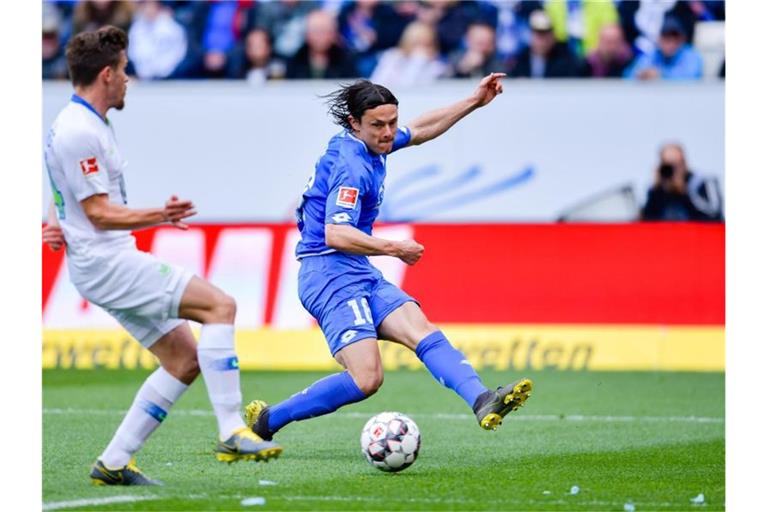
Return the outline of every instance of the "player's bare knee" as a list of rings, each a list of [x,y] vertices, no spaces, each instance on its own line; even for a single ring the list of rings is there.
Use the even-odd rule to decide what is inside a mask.
[[[376,393],[383,383],[384,376],[382,371],[371,371],[355,377],[355,381],[360,389],[366,396],[370,396]]]
[[[220,293],[217,298],[213,308],[214,323],[223,323],[230,324],[234,323],[237,308],[235,299],[224,293]]]

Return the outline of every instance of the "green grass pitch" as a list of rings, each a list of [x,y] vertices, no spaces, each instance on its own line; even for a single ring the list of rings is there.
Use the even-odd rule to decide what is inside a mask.
[[[376,396],[327,416],[289,425],[275,439],[285,448],[281,459],[267,463],[219,463],[213,458],[215,423],[201,378],[178,403],[138,456],[138,465],[145,473],[166,483],[165,487],[139,488],[92,487],[87,475],[91,464],[107,444],[147,373],[142,371],[43,371],[43,509],[84,510],[421,510],[623,510],[629,502],[637,510],[725,510],[724,373],[526,372],[534,380],[534,394],[524,408],[510,415],[496,433],[481,430],[460,397],[436,383],[426,371],[386,373],[384,385]],[[422,448],[415,464],[400,474],[382,473],[366,463],[359,449],[359,432],[369,416],[389,409],[409,414],[421,428]],[[325,374],[305,372],[242,372],[244,402],[257,397],[273,403],[301,389]],[[499,385],[524,375],[486,371],[480,374],[486,384]],[[242,506],[244,498],[264,497],[264,505]],[[703,493],[706,505],[693,505],[690,500]]]

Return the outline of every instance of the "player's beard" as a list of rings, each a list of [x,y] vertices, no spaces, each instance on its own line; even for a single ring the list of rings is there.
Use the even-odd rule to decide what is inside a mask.
[[[117,100],[115,103],[113,108],[117,110],[121,110],[123,109],[125,105],[125,101],[126,91],[124,90],[122,94]]]

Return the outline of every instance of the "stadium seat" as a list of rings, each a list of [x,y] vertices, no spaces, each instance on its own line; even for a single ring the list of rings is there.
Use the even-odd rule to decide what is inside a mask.
[[[704,78],[716,78],[725,57],[725,21],[707,21],[705,22],[697,22],[695,28],[693,45],[701,54],[703,59],[704,69],[703,74]]]
[[[636,221],[639,216],[639,207],[633,186],[629,183],[618,188],[609,190],[593,196],[562,212],[558,218],[558,222],[629,222]]]

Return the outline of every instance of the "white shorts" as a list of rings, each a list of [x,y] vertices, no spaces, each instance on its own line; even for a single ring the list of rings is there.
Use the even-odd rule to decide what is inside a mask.
[[[123,327],[147,349],[164,335],[185,322],[177,317],[182,296],[193,274],[183,268],[163,262],[151,254],[136,250],[116,252],[107,258],[97,258],[87,269],[79,268],[77,274],[85,278],[73,283],[84,298],[101,307],[117,320]]]

